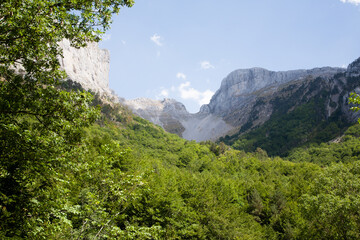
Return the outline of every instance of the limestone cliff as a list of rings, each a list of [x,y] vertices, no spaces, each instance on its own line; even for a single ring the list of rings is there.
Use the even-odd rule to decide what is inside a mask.
[[[247,117],[247,113],[251,110],[255,100],[260,93],[270,95],[277,91],[278,87],[284,84],[292,81],[304,79],[308,76],[315,78],[320,76],[325,78],[330,77],[337,73],[346,71],[344,70],[346,69],[325,67],[326,68],[317,68],[309,70],[299,70],[275,72],[260,68],[242,69],[234,71],[231,73],[222,81],[220,89],[215,93],[207,107],[211,113],[224,118],[229,123],[234,126],[238,126],[245,122]]]
[[[110,54],[108,50],[99,48],[97,43],[88,43],[87,47],[78,49],[70,46],[70,42],[67,40],[62,40],[59,44],[63,51],[63,58],[59,58],[59,60],[61,67],[67,74],[70,79],[79,83],[87,90],[91,90],[100,94],[101,95],[111,95],[111,91],[109,87],[109,78],[110,58]]]

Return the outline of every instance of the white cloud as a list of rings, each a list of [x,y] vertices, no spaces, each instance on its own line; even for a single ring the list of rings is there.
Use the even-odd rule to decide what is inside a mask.
[[[186,75],[184,73],[178,72],[176,75],[176,76],[178,79],[182,79],[185,80],[186,79]]]
[[[202,61],[200,64],[202,69],[207,69],[216,68],[208,61]]]
[[[162,87],[158,90],[156,91],[159,93],[154,97],[157,99],[161,99],[168,98],[169,96],[169,89]],[[160,92],[158,92],[159,91],[160,89]]]
[[[121,43],[124,45],[126,45],[126,41],[125,40],[121,40]]]
[[[188,80],[187,82],[180,84],[179,88],[178,86],[179,93],[180,91],[181,98],[186,99],[194,100],[200,105],[206,104],[210,102],[210,100],[214,93],[210,90],[207,90],[203,92],[201,92],[191,87],[190,88],[191,84]]]
[[[210,90],[207,90],[202,93],[202,98],[200,100],[199,104],[202,105],[207,104],[209,103],[211,99],[214,94],[215,93]]]
[[[163,89],[160,94],[160,96],[165,97],[165,98],[169,96],[169,93],[167,89]]]
[[[350,3],[356,5],[360,5],[360,0],[340,0],[341,2],[346,3]]]
[[[150,40],[154,42],[157,46],[162,46],[162,42],[161,41],[162,37],[159,35],[155,33],[154,35],[150,37]]]

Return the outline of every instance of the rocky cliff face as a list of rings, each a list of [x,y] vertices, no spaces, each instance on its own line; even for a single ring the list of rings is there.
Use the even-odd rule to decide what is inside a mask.
[[[63,58],[60,58],[59,60],[61,67],[67,74],[70,79],[79,83],[87,90],[91,90],[98,93],[102,95],[111,95],[111,91],[109,87],[109,78],[110,56],[109,51],[105,49],[100,49],[97,43],[88,43],[87,47],[78,49],[70,46],[70,42],[68,40],[64,40],[58,44],[63,50]]]
[[[220,89],[215,93],[208,105],[209,112],[219,116],[224,117],[226,121],[235,126],[241,124],[236,118],[235,116],[231,117],[229,116],[234,114],[234,112],[242,112],[241,115],[251,109],[251,105],[260,93],[270,95],[277,91],[278,87],[286,83],[296,80],[301,80],[308,76],[315,78],[319,76],[328,77],[340,72],[344,72],[346,70],[339,68],[332,68],[326,67],[324,68],[317,68],[309,70],[299,70],[276,72],[260,68],[245,69],[237,70],[231,73],[222,81]]]
[[[351,74],[353,75],[357,75],[357,77],[360,73],[360,58],[359,58],[350,64],[349,65],[347,69],[348,74],[351,75]]]

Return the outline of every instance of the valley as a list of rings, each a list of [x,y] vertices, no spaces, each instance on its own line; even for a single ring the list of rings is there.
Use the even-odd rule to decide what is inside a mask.
[[[110,51],[98,48],[98,43],[109,28],[113,14],[133,5],[134,1],[109,1],[6,1],[0,4],[0,238],[7,240],[30,239],[119,239],[123,240],[198,239],[294,240],[309,239],[360,239],[360,57],[349,64],[347,68],[329,67],[283,71],[273,71],[258,67],[234,70],[225,77],[208,104],[203,105],[198,113],[190,114],[183,104],[173,99],[154,100],[143,98],[129,100],[119,97],[109,88]],[[156,62],[162,55],[159,49],[168,47],[160,35],[155,34],[147,40],[155,44]],[[216,68],[208,61],[201,61],[199,72]],[[133,44],[122,40],[122,47]],[[186,80],[186,74],[178,74],[182,80]]]

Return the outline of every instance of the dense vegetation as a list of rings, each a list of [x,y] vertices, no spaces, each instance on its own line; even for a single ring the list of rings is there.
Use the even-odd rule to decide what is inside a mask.
[[[161,128],[133,115],[121,105],[104,103],[96,96],[82,90],[71,82],[66,83],[59,81],[63,76],[56,61],[56,54],[62,54],[55,43],[64,35],[76,45],[85,45],[87,40],[98,40],[98,23],[107,29],[111,12],[117,12],[119,6],[130,6],[133,1],[63,1],[3,1],[0,5],[0,53],[0,239],[360,239],[360,183],[359,140],[360,130],[358,126],[351,127],[339,143],[326,143],[308,148],[293,150],[287,161],[278,157],[269,157],[265,151],[259,148],[251,153],[235,150],[225,145],[210,142],[198,143],[181,139],[175,135],[164,132]],[[24,68],[20,73],[13,68],[15,62],[22,62]]]
[[[72,145],[70,149],[60,149],[61,153],[45,151],[52,149],[47,146],[38,147],[30,141],[26,146],[35,150],[30,160],[21,159],[26,166],[13,172],[8,171],[9,167],[2,160],[1,177],[1,237],[5,239],[18,237],[40,239],[229,239],[359,239],[360,220],[358,214],[360,210],[359,154],[360,148],[360,127],[356,125],[350,128],[339,143],[325,143],[315,147],[294,150],[287,161],[277,157],[269,158],[264,150],[258,149],[253,153],[247,153],[209,142],[197,143],[181,139],[175,135],[164,132],[161,128],[130,114],[127,109],[119,105],[102,105],[102,116],[95,124],[78,132],[76,145]],[[47,159],[41,166],[41,157]],[[12,139],[6,136],[6,142]],[[17,145],[19,149],[25,148]]]

